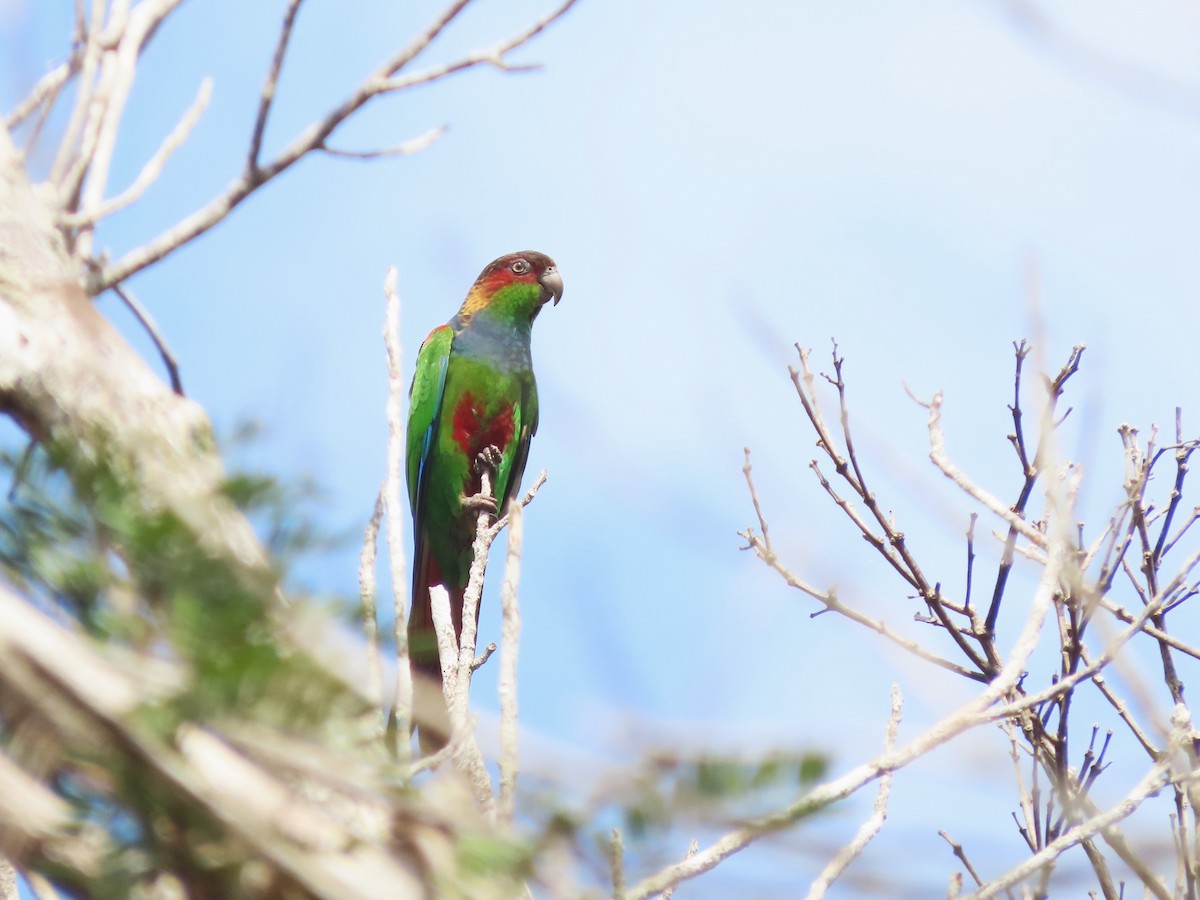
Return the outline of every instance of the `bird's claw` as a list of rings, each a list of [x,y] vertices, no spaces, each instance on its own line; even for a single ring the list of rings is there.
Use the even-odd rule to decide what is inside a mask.
[[[475,458],[475,471],[482,479],[486,475],[489,483],[493,490],[502,456],[500,449],[494,445],[488,445]],[[481,492],[473,495],[463,495],[462,504],[465,509],[486,511],[493,516],[498,515],[498,504],[494,497]]]
[[[479,474],[486,470],[492,475],[495,475],[502,459],[501,449],[494,445],[489,445],[481,451],[476,458],[475,464],[476,472]]]
[[[498,507],[496,501],[493,497],[481,493],[476,495],[463,496],[461,501],[464,509],[485,511],[494,516],[498,514]]]

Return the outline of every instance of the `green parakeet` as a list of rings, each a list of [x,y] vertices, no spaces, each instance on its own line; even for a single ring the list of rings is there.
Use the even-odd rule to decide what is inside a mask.
[[[421,345],[411,388],[407,436],[407,481],[414,531],[413,587],[408,631],[411,660],[417,683],[441,685],[441,669],[431,613],[429,587],[442,584],[449,594],[456,635],[461,633],[463,595],[468,582],[478,511],[463,504],[481,489],[476,460],[489,446],[499,451],[493,488],[500,513],[518,489],[527,460],[530,441],[538,426],[538,401],[530,348],[532,323],[544,305],[552,299],[557,304],[564,290],[555,262],[543,253],[527,251],[502,256],[487,265],[473,284],[457,314],[447,324],[433,330]],[[420,721],[422,742],[426,749],[445,743],[444,725]]]

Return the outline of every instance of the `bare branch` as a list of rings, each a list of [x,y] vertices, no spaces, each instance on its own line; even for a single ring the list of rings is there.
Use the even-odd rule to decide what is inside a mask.
[[[302,0],[289,0],[270,67],[260,94],[260,99],[252,134],[246,165],[247,171],[255,171],[258,167],[262,143],[267,123],[276,94],[279,77],[289,44],[295,22]]]
[[[9,861],[4,856],[0,854],[0,900],[20,900],[17,884],[16,871]]]
[[[808,894],[809,900],[821,900],[828,889],[850,863],[860,855],[867,845],[881,830],[886,818],[891,786],[892,776],[889,771],[880,777],[878,792],[871,816],[863,823],[850,843],[843,847],[822,871],[810,887]],[[885,753],[892,751],[895,746],[898,727],[901,717],[903,699],[898,685],[893,685],[891,691],[891,710],[885,738]]]
[[[1200,659],[1200,649],[1171,634],[1157,628],[1152,624],[1146,623],[1141,627],[1145,634],[1183,653],[1196,659]],[[1111,613],[1122,622],[1129,623],[1135,621],[1134,615],[1124,608],[1105,598],[1101,600],[1100,605]]]
[[[63,88],[77,70],[78,62],[74,57],[70,61],[61,64],[42,76],[27,96],[9,112],[4,121],[5,127],[11,131],[42,105],[52,105]]]
[[[1200,94],[1193,85],[1168,73],[1166,68],[1157,69],[1146,66],[1133,59],[1122,58],[1088,42],[1060,26],[1041,9],[1041,5],[1031,0],[1004,0],[1003,6],[1007,9],[1012,20],[1035,44],[1039,44],[1072,68],[1140,100],[1151,97],[1156,103],[1164,101],[1190,117],[1194,117],[1200,107]]]
[[[773,555],[768,524],[765,519],[752,478],[751,452],[749,447],[744,447],[744,463],[742,471],[745,478],[762,537],[761,542],[765,551]]]
[[[542,469],[530,487],[520,499],[511,501],[516,503],[523,509],[530,505],[542,486],[546,483],[548,476],[547,469]],[[510,517],[506,514],[495,520],[489,529],[490,541],[495,539],[508,524]]]
[[[521,626],[518,605],[518,591],[522,546],[522,508],[518,502],[511,502],[509,507],[508,542],[505,571],[500,593],[502,608],[502,630],[500,666],[498,691],[501,710],[499,772],[497,811],[498,824],[511,827],[514,811],[518,756],[517,664]]]
[[[449,593],[444,586],[435,584],[430,587],[431,607],[431,618],[437,641],[442,680],[442,688],[452,721],[455,717],[458,700],[457,683],[459,675],[457,664],[457,637],[455,633]],[[465,723],[465,713],[461,716]]]
[[[359,160],[365,160],[412,155],[429,147],[449,129],[444,125],[433,128],[418,136],[393,147],[371,151],[350,151],[333,148],[324,143],[315,149],[328,155],[341,158]]]
[[[388,393],[386,416],[388,424],[387,471],[383,494],[383,505],[386,516],[388,557],[393,593],[394,619],[394,637],[396,648],[395,696],[392,715],[398,740],[397,745],[402,763],[407,762],[411,754],[410,734],[413,711],[413,680],[410,666],[406,623],[408,610],[406,556],[403,538],[404,504],[403,499],[405,444],[405,426],[404,411],[406,396],[400,339],[400,301],[397,284],[398,276],[395,266],[389,266],[385,278],[386,317],[383,334],[387,357]]]
[[[386,717],[383,704],[382,669],[377,615],[375,566],[379,531],[384,510],[386,484],[381,486],[374,505],[373,511],[365,528],[360,556],[359,575],[360,599],[367,656],[367,678],[366,691],[379,713],[379,727],[378,736],[382,736],[386,723]]]
[[[698,841],[692,838],[685,856],[685,861],[695,856],[699,848]],[[674,893],[675,888],[672,886],[664,890],[661,895],[661,900],[670,900]]]
[[[968,478],[953,462],[946,452],[941,420],[942,394],[938,391],[930,402],[916,401],[929,410],[930,458],[938,469],[965,492],[1006,522],[1037,547],[1045,549],[1047,545],[1046,535],[1034,528],[1020,516],[1014,513],[994,496]]]
[[[495,642],[489,642],[485,647],[482,653],[476,657],[472,665],[472,672],[476,671],[488,662],[498,648]]]
[[[170,383],[175,394],[183,397],[184,393],[177,360],[152,315],[123,284],[113,285],[114,292],[136,318],[153,342],[167,371]]]
[[[187,139],[211,100],[212,78],[204,78],[195,99],[180,121],[144,166],[131,186],[117,196],[76,213],[63,213],[60,217],[60,223],[66,227],[76,228],[80,227],[89,228],[105,218],[137,201],[161,174],[169,158]]]
[[[854,523],[862,535],[905,581],[912,586],[964,655],[982,673],[989,674],[1000,665],[997,658],[986,659],[968,642],[962,630],[950,620],[946,606],[942,603],[940,589],[929,582],[908,546],[905,534],[895,526],[894,518],[885,514],[874,493],[868,487],[854,447],[850,426],[845,384],[842,374],[843,358],[839,356],[836,341],[833,346],[834,378],[825,377],[838,391],[840,419],[846,454],[841,456],[820,414],[806,352],[800,354],[801,369],[804,373],[803,386],[794,369],[789,371],[806,413],[819,436],[818,444],[829,456],[839,477],[846,482],[860,499],[879,527],[878,535],[852,505],[837,494],[814,461],[810,465],[823,487]]]
[[[69,176],[61,195],[65,199],[74,195],[79,185],[83,184],[80,202],[81,209],[94,222],[101,207],[126,103],[134,81],[137,65],[142,49],[161,23],[183,0],[142,0],[119,25],[110,23],[110,29],[121,36],[115,47],[104,51],[98,101],[85,134],[85,145],[73,174]],[[91,237],[90,226],[85,223],[77,239],[78,254],[84,257],[90,255]],[[184,121],[194,113],[198,116],[199,111],[194,106]],[[202,85],[201,98],[206,93]]]
[[[930,652],[916,642],[899,635],[881,620],[871,618],[843,603],[834,590],[824,591],[801,579],[779,559],[765,538],[757,536],[752,530],[748,529],[739,533],[747,542],[747,549],[753,550],[758,558],[781,576],[787,584],[822,603],[826,610],[836,612],[874,631],[909,652],[925,660],[969,679],[985,682],[988,678],[981,673],[972,671]],[[747,451],[743,472],[760,525],[766,535],[766,522],[757,494]]]
[[[81,7],[76,31],[82,32],[76,36],[83,44],[81,59],[78,64],[79,86],[73,109],[51,169],[49,180],[59,188],[60,196],[69,197],[76,195],[84,170],[80,167],[69,188],[66,183],[69,171],[74,168],[79,158],[87,156],[91,149],[79,146],[85,125],[92,113],[92,100],[96,87],[96,70],[101,54],[100,33],[103,24],[104,0],[92,0],[90,17],[84,25]]]
[[[1155,764],[1119,805],[1070,829],[1048,844],[1038,852],[999,878],[989,883],[971,896],[972,900],[985,900],[1024,880],[1051,862],[1069,848],[1077,845],[1085,839],[1102,832],[1133,813],[1145,799],[1169,783],[1169,764],[1167,759]]]
[[[1091,676],[1091,680],[1129,728],[1143,748],[1152,759],[1157,759],[1160,752],[1146,733],[1133,718],[1127,704],[1116,695],[1101,672],[1097,672]],[[1085,665],[1092,665],[1092,660],[1086,650],[1081,653]]]
[[[163,258],[215,226],[253,192],[310,153],[322,150],[335,130],[360,108],[379,95],[435,80],[486,63],[503,63],[503,57],[532,39],[569,10],[577,0],[568,0],[523,32],[490,48],[406,79],[395,79],[396,74],[418,56],[467,5],[468,0],[455,0],[434,23],[405,48],[380,66],[337,106],[298,135],[272,160],[264,164],[252,163],[217,197],[143,246],[131,251],[115,263],[105,266],[89,286],[89,292],[97,294]],[[260,99],[260,115],[265,123],[271,104],[265,93]],[[180,2],[176,0],[158,0],[162,2]]]
[[[478,806],[488,819],[493,818],[496,810],[491,781],[482,753],[474,736],[469,710],[470,668],[462,668],[459,655],[460,643],[455,634],[448,591],[441,585],[432,585],[430,589],[431,615],[436,636],[442,672],[442,695],[450,716],[449,728],[450,740],[448,745],[422,764],[422,768],[432,768],[447,757],[452,759],[457,769],[464,775]]]
[[[962,845],[956,841],[944,830],[940,830],[938,833],[950,846],[953,853],[962,863],[970,875],[977,885],[982,886],[983,882],[967,857]]]
[[[625,900],[626,894],[626,881],[624,863],[624,849],[622,831],[618,828],[613,828],[611,834],[611,840],[608,847],[612,883],[613,887],[613,900]]]
[[[669,886],[702,874],[763,836],[788,827],[799,819],[850,795],[887,772],[894,772],[977,725],[1016,714],[997,715],[994,703],[1014,690],[1036,645],[1064,568],[1070,558],[1071,546],[1061,540],[1054,540],[1049,561],[1036,590],[1028,617],[1008,659],[994,679],[979,694],[903,747],[887,752],[868,763],[862,764],[839,778],[815,788],[792,804],[771,815],[755,820],[727,833],[691,858],[667,867],[644,879],[628,892],[629,900],[641,900],[660,892]]]

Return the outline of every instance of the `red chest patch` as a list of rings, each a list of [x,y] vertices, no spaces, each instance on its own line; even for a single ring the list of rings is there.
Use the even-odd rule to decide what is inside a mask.
[[[503,451],[512,440],[514,429],[513,406],[507,405],[490,416],[486,415],[484,406],[476,401],[471,392],[465,392],[453,413],[453,439],[468,458],[473,461],[487,446],[494,446]]]

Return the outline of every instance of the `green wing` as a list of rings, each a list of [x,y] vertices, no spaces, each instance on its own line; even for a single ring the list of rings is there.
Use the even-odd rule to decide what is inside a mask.
[[[515,438],[511,458],[506,471],[502,471],[499,476],[498,497],[499,514],[504,515],[508,501],[514,497],[519,489],[526,466],[532,436],[536,433],[538,421],[538,401],[536,384],[530,371],[527,378],[522,385],[521,399],[514,409]]]
[[[428,470],[427,465],[436,434],[443,403],[446,375],[454,333],[448,324],[432,331],[421,346],[410,392],[410,405],[407,430],[406,475],[410,504],[415,520],[419,519],[421,507],[420,500]]]

